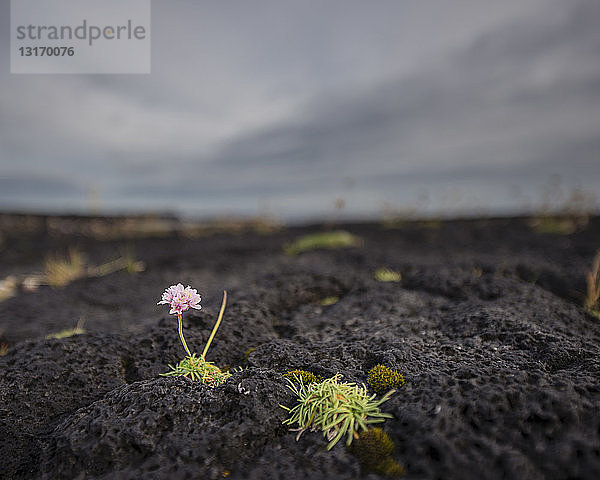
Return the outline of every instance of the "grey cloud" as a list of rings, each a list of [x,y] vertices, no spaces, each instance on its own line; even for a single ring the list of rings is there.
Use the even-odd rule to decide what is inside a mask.
[[[595,168],[600,147],[600,65],[597,61],[600,40],[596,19],[600,17],[600,4],[594,0],[578,0],[569,2],[530,2],[530,12],[502,22],[426,66],[415,63],[411,69],[382,69],[367,82],[342,78],[352,63],[335,67],[335,55],[344,56],[352,46],[347,44],[332,50],[331,78],[319,78],[323,73],[310,60],[311,51],[337,34],[320,28],[318,42],[291,42],[283,48],[270,44],[262,64],[257,52],[247,60],[241,39],[256,36],[259,46],[278,36],[263,36],[249,27],[260,27],[261,15],[255,15],[232,48],[224,45],[223,70],[211,76],[211,68],[219,67],[220,57],[206,58],[207,64],[195,64],[192,56],[185,60],[161,53],[162,61],[185,68],[139,79],[87,75],[72,82],[81,94],[102,92],[127,102],[140,118],[156,114],[149,126],[155,130],[184,127],[187,119],[209,112],[217,121],[230,115],[235,122],[239,98],[248,98],[249,108],[260,116],[263,99],[302,92],[293,108],[277,119],[239,128],[239,133],[216,135],[202,152],[202,141],[186,146],[181,140],[197,141],[184,135],[162,136],[160,148],[128,149],[127,137],[119,144],[103,146],[103,135],[89,157],[106,164],[105,168],[96,167],[95,176],[108,179],[102,185],[104,192],[116,198],[170,202],[190,200],[244,207],[262,195],[285,204],[289,196],[321,198],[345,191],[370,201],[373,211],[381,200],[399,201],[399,190],[472,182],[497,193],[515,183],[531,182],[542,176],[558,174],[577,183],[579,179],[600,188],[600,169]],[[453,32],[437,33],[423,30],[412,37],[415,42],[432,42],[451,37]],[[90,129],[106,136],[108,128],[89,114]],[[73,139],[74,159],[85,154],[86,143]],[[372,46],[357,53],[356,67],[369,64],[367,55]],[[40,133],[49,152],[63,151]],[[218,85],[219,73],[231,83],[226,89]],[[294,70],[295,55],[303,61],[300,71]],[[401,62],[401,56],[394,57],[386,50],[390,62]],[[188,44],[186,53],[204,50]],[[118,128],[127,128],[128,122],[118,118]],[[302,91],[297,88],[304,80],[311,86]],[[194,88],[214,93],[194,95]],[[463,5],[466,27],[470,10]],[[243,63],[237,71],[232,65],[238,60]],[[14,148],[27,146],[21,138]],[[296,209],[315,208],[304,203]],[[227,98],[229,87],[237,94]],[[287,82],[298,72],[298,81]],[[133,135],[146,132],[133,129]],[[402,44],[402,53],[410,49]]]
[[[27,176],[21,175],[0,176],[0,197],[15,196],[13,195],[22,196],[46,194],[57,194],[61,195],[66,194],[77,194],[84,193],[85,189],[80,186],[76,182],[65,179],[36,176],[32,174]]]
[[[293,165],[317,166],[320,172],[337,173],[342,165],[367,173],[387,159],[398,157],[397,170],[427,169],[442,165],[444,155],[462,164],[457,157],[472,151],[485,166],[485,143],[481,145],[481,138],[490,138],[490,147],[500,144],[506,152],[500,156],[519,158],[519,162],[540,162],[540,153],[547,154],[543,140],[577,146],[578,135],[583,144],[599,133],[600,68],[586,70],[583,78],[574,78],[572,68],[595,63],[595,56],[589,55],[595,45],[600,52],[600,38],[593,22],[579,22],[576,28],[571,27],[571,16],[581,17],[579,10],[590,5],[579,1],[571,15],[554,25],[533,29],[525,22],[510,29],[508,37],[504,31],[490,35],[450,60],[436,71],[430,71],[408,80],[402,79],[382,85],[378,88],[330,99],[320,98],[306,108],[298,120],[237,139],[226,146],[212,161],[224,168],[239,170],[269,168]],[[558,70],[565,69],[546,85],[531,85],[526,65],[551,56]],[[444,134],[451,136],[453,131],[462,136],[465,147],[453,151],[436,144]],[[570,45],[583,46],[560,52],[561,38]],[[421,162],[423,157],[434,157],[437,161]],[[423,135],[417,142],[414,135]],[[493,92],[503,92],[495,98]],[[408,157],[400,158],[404,151]]]

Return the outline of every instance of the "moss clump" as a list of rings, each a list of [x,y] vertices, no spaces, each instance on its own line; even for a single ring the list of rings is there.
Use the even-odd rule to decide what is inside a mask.
[[[381,463],[377,465],[374,471],[384,476],[392,478],[397,478],[404,475],[405,471],[404,467],[391,457],[387,457],[389,458],[384,459]]]
[[[44,337],[47,339],[61,339],[69,337],[86,333],[86,330],[83,328],[84,320],[83,318],[78,321],[75,327],[71,329],[67,329],[60,331],[56,333],[49,334]]]
[[[69,337],[86,333],[86,330],[82,328],[74,327],[76,328],[62,330],[58,332],[46,335],[45,338],[48,339],[61,339]]]
[[[380,395],[392,389],[399,388],[405,384],[405,379],[400,373],[380,364],[378,364],[369,370],[367,382],[373,391]]]
[[[377,464],[386,458],[393,454],[395,446],[391,438],[380,428],[371,428],[361,432],[357,440],[352,444],[351,451],[364,465],[371,464]]]
[[[360,433],[358,437],[351,445],[349,449],[352,454],[358,459],[364,469],[370,471],[389,477],[394,478],[401,476],[405,473],[404,468],[396,461],[392,457],[395,447],[394,443],[390,437],[380,428],[371,428]]]
[[[321,300],[319,302],[321,306],[330,306],[335,304],[339,301],[339,297],[335,296],[329,296],[331,297],[326,297]]]
[[[283,375],[284,377],[293,381],[298,378],[301,379],[303,384],[306,385],[314,383],[320,383],[325,379],[320,375],[316,375],[311,372],[297,369],[290,371]]]
[[[284,248],[285,253],[291,256],[297,255],[303,252],[318,249],[336,249],[360,246],[361,242],[360,238],[346,231],[341,230],[311,234],[301,237],[291,244],[286,245]]]
[[[384,268],[380,268],[375,271],[374,276],[377,281],[384,282],[400,282],[402,278],[400,273],[385,267]]]
[[[566,216],[541,215],[529,221],[531,227],[537,234],[552,235],[570,235],[574,233],[579,229],[583,227],[587,224],[587,219],[583,220],[579,218]]]

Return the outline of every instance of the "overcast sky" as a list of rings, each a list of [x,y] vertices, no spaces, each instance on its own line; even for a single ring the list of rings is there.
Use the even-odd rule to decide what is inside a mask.
[[[152,2],[152,73],[148,75],[10,75],[9,0],[0,0],[0,59],[0,209],[66,212],[171,210],[185,215],[270,214],[289,219],[332,215],[336,198],[345,199],[344,215],[381,216],[385,211],[414,209],[419,213],[508,213],[538,208],[548,199],[559,205],[575,190],[583,191],[599,207],[600,175],[600,1],[596,0],[469,0],[359,1],[347,0],[195,1],[157,0]]]

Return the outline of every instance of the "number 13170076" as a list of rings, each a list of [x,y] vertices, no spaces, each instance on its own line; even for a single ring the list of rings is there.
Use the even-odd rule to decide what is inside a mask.
[[[57,57],[62,56],[74,56],[75,52],[74,47],[19,47],[19,52],[20,56],[27,56],[25,57],[34,56],[53,56]]]

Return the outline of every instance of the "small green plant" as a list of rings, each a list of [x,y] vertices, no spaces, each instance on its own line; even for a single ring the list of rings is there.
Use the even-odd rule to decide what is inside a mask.
[[[323,381],[323,377],[320,375],[316,375],[313,373],[308,371],[295,369],[284,374],[284,378],[289,379],[293,381],[296,378],[300,378],[305,386],[314,383],[318,383]]]
[[[4,356],[7,354],[9,346],[5,343],[1,343],[0,346],[0,357]]]
[[[340,382],[340,374],[331,378],[318,382],[305,385],[300,376],[295,376],[293,380],[287,379],[289,383],[288,387],[298,396],[297,405],[291,408],[279,405],[291,414],[283,423],[289,425],[298,425],[293,431],[299,432],[296,438],[298,440],[303,432],[309,429],[313,431],[321,430],[329,442],[327,449],[331,449],[343,436],[347,436],[346,445],[350,445],[360,430],[366,430],[369,424],[384,422],[386,418],[393,418],[390,414],[381,412],[379,406],[388,400],[395,391],[391,390],[379,400],[375,400],[376,395],[368,396],[365,385],[359,386],[354,383]]]
[[[402,277],[400,273],[395,271],[388,268],[382,267],[384,268],[379,268],[375,271],[374,276],[377,281],[384,282],[400,282]]]
[[[78,322],[74,328],[69,329],[65,329],[58,332],[46,335],[44,339],[60,339],[82,334],[86,333],[86,331],[83,327],[84,323],[84,319],[82,317]]]
[[[405,383],[405,379],[400,373],[380,364],[378,364],[369,370],[367,382],[371,389],[377,393],[380,394],[393,388],[396,389],[402,387]]]
[[[248,361],[249,357],[256,349],[255,347],[251,347],[244,353],[243,362],[244,363],[246,363]]]
[[[443,223],[442,219],[438,218],[428,218],[430,219],[426,219],[418,221],[415,224],[416,227],[422,229],[436,230],[440,229],[443,225]]]
[[[537,234],[552,235],[570,235],[576,232],[580,226],[576,218],[557,215],[540,215],[530,221],[530,226]]]
[[[355,442],[349,448],[350,452],[357,457],[362,466],[365,470],[374,472],[387,477],[395,478],[401,476],[405,473],[404,468],[392,457],[395,447],[393,440],[380,428],[374,427],[361,432]]]
[[[286,254],[294,256],[307,251],[318,249],[338,249],[342,248],[355,247],[361,245],[361,240],[354,235],[346,231],[340,230],[335,231],[325,232],[306,235],[301,237],[294,242],[285,246],[284,250]]]
[[[587,292],[584,306],[588,312],[600,319],[600,250],[598,250],[594,258],[591,270],[586,274]]]
[[[232,375],[228,372],[225,372],[212,363],[202,359],[201,357],[197,357],[195,353],[193,353],[180,362],[175,366],[169,365],[171,371],[159,375],[166,376],[182,376],[208,385],[214,387],[220,385]]]
[[[320,302],[319,302],[321,306],[330,306],[335,304],[339,302],[339,297],[335,296],[329,296],[331,297],[326,297],[320,300]]]
[[[223,317],[227,300],[227,292],[224,291],[222,303],[218,318],[213,328],[210,336],[200,357],[190,352],[183,334],[182,313],[190,308],[201,309],[200,303],[201,299],[196,290],[188,286],[184,288],[182,284],[177,284],[166,289],[159,304],[169,304],[171,308],[169,314],[177,314],[178,320],[178,333],[187,356],[175,366],[169,364],[171,371],[159,375],[164,376],[180,376],[199,381],[212,387],[218,386],[231,377],[231,373],[222,370],[211,362],[206,361],[206,355]]]

